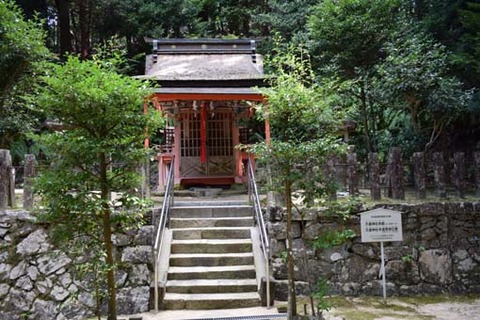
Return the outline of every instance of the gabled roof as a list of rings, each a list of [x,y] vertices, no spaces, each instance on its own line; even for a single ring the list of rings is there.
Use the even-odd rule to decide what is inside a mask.
[[[250,55],[243,55],[225,54],[221,55],[205,54],[197,55],[163,55],[158,57],[156,64],[151,56],[147,58],[147,67],[145,75],[157,80],[233,80],[258,79],[263,77],[262,66],[257,63],[253,64]],[[257,57],[257,61],[261,61],[261,57]]]
[[[147,56],[146,63],[146,68],[144,77],[162,82],[197,81],[224,81],[253,80],[255,83],[264,78],[263,71],[263,61],[261,55],[256,54],[255,40],[238,40],[204,39],[195,40],[179,39],[160,40],[152,39],[146,40],[152,43],[153,47],[153,53]]]

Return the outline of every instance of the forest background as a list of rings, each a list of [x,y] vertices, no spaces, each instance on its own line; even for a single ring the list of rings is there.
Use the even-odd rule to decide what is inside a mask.
[[[2,54],[0,66],[5,79],[1,80],[0,119],[0,148],[11,149],[14,161],[19,162],[25,153],[39,153],[35,145],[28,137],[30,132],[45,130],[45,120],[20,97],[31,90],[32,79],[38,71],[24,67],[30,62],[50,58],[44,48],[60,57],[70,53],[79,55],[83,59],[91,59],[97,46],[115,37],[115,46],[125,51],[128,59],[122,71],[130,75],[143,74],[144,57],[151,49],[144,38],[252,38],[257,40],[259,53],[267,57],[266,71],[269,72],[268,58],[293,48],[311,63],[317,84],[332,91],[332,98],[328,102],[332,109],[340,109],[347,115],[344,124],[350,132],[349,143],[355,145],[359,154],[377,151],[382,158],[391,146],[401,146],[407,155],[416,151],[471,152],[480,150],[480,96],[476,88],[480,88],[480,1],[444,0],[174,0],[15,0],[28,21],[37,21],[45,36],[29,38],[20,31],[7,43],[4,31],[0,36]],[[7,19],[2,19],[2,30],[6,30]],[[20,73],[22,81],[11,81]]]

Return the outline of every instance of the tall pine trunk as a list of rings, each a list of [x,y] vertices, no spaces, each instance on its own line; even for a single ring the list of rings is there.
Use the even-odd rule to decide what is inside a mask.
[[[70,29],[70,0],[54,0],[57,8],[58,14],[59,40],[59,52],[62,57],[67,53],[72,52],[72,45]]]
[[[80,37],[80,55],[82,59],[87,59],[89,55],[90,49],[90,28],[89,21],[90,23],[89,15],[90,17],[89,10],[89,0],[78,0],[79,11],[79,15]]]

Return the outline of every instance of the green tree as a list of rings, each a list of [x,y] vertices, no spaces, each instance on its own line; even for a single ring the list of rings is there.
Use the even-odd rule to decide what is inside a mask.
[[[460,81],[449,73],[449,58],[446,48],[430,37],[421,30],[417,30],[412,23],[407,20],[404,27],[393,34],[392,40],[385,45],[386,60],[377,66],[378,76],[382,83],[386,99],[385,104],[390,103],[391,107],[407,111],[411,126],[406,129],[412,129],[416,136],[420,137],[419,146],[425,149],[431,148],[449,124],[465,111],[471,95],[469,91],[464,90]]]
[[[436,40],[450,48],[454,48],[458,45],[459,36],[463,33],[462,28],[459,22],[459,14],[458,10],[464,6],[468,0],[424,0],[408,1],[402,0],[401,5],[403,10],[410,15],[410,17],[422,26],[424,30],[433,36]]]
[[[272,60],[276,71],[276,77],[270,88],[261,90],[268,99],[268,103],[259,110],[264,117],[268,117],[272,130],[272,135],[270,143],[261,143],[254,146],[251,150],[270,165],[274,189],[284,196],[287,214],[287,240],[288,282],[289,286],[288,299],[288,316],[291,320],[297,314],[294,269],[294,255],[292,229],[292,193],[297,190],[303,190],[307,204],[313,204],[314,200],[324,196],[329,185],[323,174],[323,166],[327,158],[340,151],[341,147],[334,133],[338,128],[338,120],[342,118],[335,111],[329,103],[332,99],[329,88],[316,86],[308,61],[295,55],[292,49],[288,54],[278,55]]]
[[[152,111],[144,115],[142,105],[149,92],[148,84],[117,74],[111,62],[103,60],[88,60],[82,62],[79,58],[70,56],[63,65],[48,64],[40,86],[36,95],[32,97],[38,107],[50,118],[63,124],[64,130],[41,135],[39,140],[47,151],[51,162],[50,168],[42,173],[37,182],[37,190],[43,201],[43,218],[53,224],[58,235],[65,241],[80,240],[83,244],[83,250],[88,252],[90,246],[101,249],[96,261],[104,263],[95,269],[100,270],[99,275],[106,274],[107,279],[108,309],[108,320],[117,320],[116,307],[115,271],[117,267],[112,244],[112,235],[114,231],[131,227],[132,223],[141,218],[144,206],[134,194],[134,187],[138,185],[139,176],[134,172],[140,160],[145,159],[146,151],[142,143],[148,128],[154,129],[159,121],[158,114]],[[118,196],[111,196],[115,192]]]
[[[171,0],[163,1],[162,5],[158,5],[158,1],[148,0],[136,0],[132,1],[124,0],[117,1],[116,6],[110,9],[117,14],[107,18],[107,26],[111,27],[111,32],[118,30],[120,35],[128,37],[141,38],[145,36],[159,38],[166,37],[185,37],[185,28],[189,26],[189,20],[196,15],[195,8],[189,7],[187,0],[175,1]]]
[[[27,21],[19,8],[13,1],[0,1],[0,125],[0,148],[11,148],[15,143],[20,146],[24,140],[25,134],[37,126],[38,114],[32,110],[26,107],[25,103],[19,97],[30,90],[37,69],[35,63],[49,57],[49,52],[44,44],[45,35],[42,29],[41,21],[37,20]]]
[[[322,82],[343,81],[341,93],[343,97],[340,105],[352,111],[353,118],[358,124],[358,128],[362,133],[364,146],[368,153],[377,150],[376,139],[378,130],[376,125],[379,120],[379,110],[371,94],[374,86],[373,79],[374,66],[384,59],[383,47],[395,26],[396,14],[399,10],[399,0],[376,0],[372,1],[362,0],[328,0],[321,2],[315,7],[309,20],[311,53],[313,58],[313,64]]]
[[[467,88],[476,88],[471,101],[468,107],[468,112],[465,112],[456,122],[454,129],[460,138],[455,141],[455,145],[472,146],[476,145],[477,150],[480,146],[477,144],[480,139],[480,91],[477,89],[480,88],[480,22],[480,4],[478,2],[466,2],[458,12],[458,17],[462,32],[461,35],[453,38],[457,40],[456,46],[448,46],[453,51],[452,60],[455,74],[460,78]]]
[[[321,68],[325,66],[335,69],[343,78],[351,79],[374,66],[377,62],[383,58],[382,49],[385,42],[389,37],[395,25],[396,14],[399,9],[399,0],[327,0],[319,3],[313,10],[309,22],[311,38],[311,49],[314,61],[314,66]],[[325,67],[323,71],[329,70]]]
[[[246,0],[187,0],[187,6],[191,12],[198,12],[192,21],[191,35],[202,37],[222,37],[227,36],[248,37],[253,34],[253,25],[254,15],[263,9],[266,1]]]
[[[264,3],[252,0],[233,1],[229,0],[165,0],[160,3],[156,0],[56,0],[47,8],[52,12],[51,21],[55,20],[59,23],[57,33],[59,45],[57,49],[60,55],[67,53],[79,53],[84,59],[92,54],[92,48],[113,36],[117,36],[123,39],[128,50],[129,57],[140,60],[136,55],[149,49],[143,41],[144,37],[164,38],[205,37],[248,37],[254,34],[253,19],[254,15],[265,7]],[[22,2],[25,8],[31,9],[31,5],[21,0],[16,0]],[[52,23],[49,28],[56,28]]]
[[[308,28],[307,21],[312,12],[313,6],[319,2],[316,0],[271,0],[265,2],[264,7],[258,7],[253,16],[252,33],[263,38],[259,43],[259,48],[262,52],[267,53],[275,47],[276,43],[275,36],[279,36],[285,40],[285,45],[291,44],[304,47],[308,41]]]
[[[461,71],[467,83],[472,87],[480,87],[480,3],[467,2],[465,8],[458,11],[459,15],[459,19],[464,31],[459,40],[459,45],[454,52],[453,58],[453,62]]]
[[[332,1],[319,2],[309,21],[311,32],[311,47],[314,54],[314,61],[320,81],[324,82],[339,81],[341,85],[339,106],[349,111],[350,118],[356,122],[359,135],[354,135],[354,141],[360,145],[359,151],[385,151],[395,143],[406,146],[410,151],[432,147],[439,138],[465,108],[469,100],[470,93],[464,91],[462,83],[452,75],[449,64],[450,54],[429,32],[432,25],[429,21],[441,17],[448,20],[442,12],[452,12],[450,6],[435,5],[422,1],[412,3],[396,0],[383,1],[349,0]],[[438,8],[434,13],[432,8]]]

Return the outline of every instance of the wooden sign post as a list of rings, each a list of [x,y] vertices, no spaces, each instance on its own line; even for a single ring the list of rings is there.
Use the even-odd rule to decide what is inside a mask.
[[[361,213],[361,238],[362,242],[380,242],[381,252],[381,268],[383,291],[383,298],[386,302],[386,287],[385,264],[384,245],[382,244],[386,241],[402,241],[403,237],[401,212],[382,208],[381,208]]]

